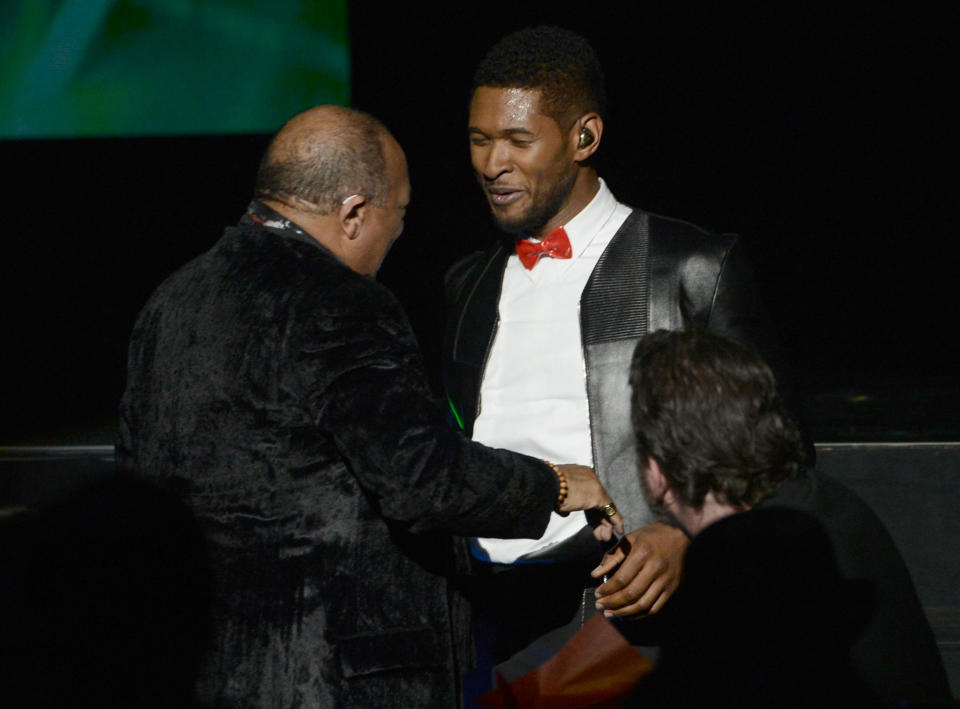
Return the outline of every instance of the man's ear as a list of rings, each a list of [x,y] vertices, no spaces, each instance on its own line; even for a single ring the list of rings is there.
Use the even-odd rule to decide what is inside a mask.
[[[342,231],[348,240],[352,241],[359,236],[368,212],[368,200],[364,195],[354,194],[345,199],[341,204],[338,211],[338,217]]]
[[[670,489],[669,483],[662,470],[658,462],[653,457],[648,457],[647,462],[646,473],[650,490],[653,494],[655,500],[663,502]]]
[[[590,112],[580,117],[576,123],[573,138],[575,146],[574,160],[580,162],[587,160],[598,150],[601,141],[603,130],[603,119],[595,112]]]

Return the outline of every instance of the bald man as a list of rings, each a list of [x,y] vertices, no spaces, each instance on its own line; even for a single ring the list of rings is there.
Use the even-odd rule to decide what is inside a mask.
[[[551,513],[606,506],[611,500],[589,468],[551,463],[470,442],[447,427],[444,413],[427,388],[415,339],[396,299],[372,278],[401,230],[410,189],[403,151],[382,125],[368,115],[326,105],[291,118],[272,141],[259,169],[254,200],[237,226],[229,228],[213,248],[169,277],[145,305],[132,334],[117,453],[120,466],[166,482],[182,493],[205,526],[209,539],[213,574],[212,649],[198,675],[198,699],[203,705],[274,707],[456,706],[467,619],[452,586],[459,542],[452,534],[536,538],[544,531]],[[602,538],[623,525],[616,515],[596,532]]]

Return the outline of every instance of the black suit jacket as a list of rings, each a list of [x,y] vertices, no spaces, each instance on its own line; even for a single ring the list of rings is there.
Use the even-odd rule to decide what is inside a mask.
[[[154,294],[138,318],[131,340],[118,455],[121,465],[175,486],[198,514],[210,538],[217,586],[214,647],[200,697],[210,705],[272,707],[455,706],[458,689],[454,642],[466,632],[449,606],[452,540],[449,534],[536,537],[544,530],[559,489],[555,475],[538,460],[473,444],[447,426],[445,413],[428,389],[414,336],[396,299],[373,279],[357,275],[301,231],[268,227],[245,218],[210,250],[171,276]]]
[[[689,223],[633,210],[602,254],[581,296],[580,315],[594,460],[597,473],[623,515],[628,529],[637,529],[655,520],[644,502],[639,482],[630,412],[629,368],[635,344],[645,333],[660,329],[680,329],[699,326],[755,344],[768,358],[779,362],[767,317],[762,309],[742,243],[736,236],[710,234]],[[480,408],[479,394],[484,364],[498,324],[498,304],[504,269],[511,250],[500,242],[485,252],[477,252],[453,265],[446,277],[447,326],[443,352],[444,382],[452,407],[468,435]]]

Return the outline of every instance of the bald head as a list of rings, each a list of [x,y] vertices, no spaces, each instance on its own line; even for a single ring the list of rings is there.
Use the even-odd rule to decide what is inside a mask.
[[[329,105],[315,107],[296,115],[285,124],[272,140],[261,162],[256,181],[254,194],[257,199],[285,203],[298,209],[323,214],[331,214],[347,198],[355,194],[362,195],[381,206],[390,187],[384,146],[394,142],[385,127],[370,115],[343,107]]]

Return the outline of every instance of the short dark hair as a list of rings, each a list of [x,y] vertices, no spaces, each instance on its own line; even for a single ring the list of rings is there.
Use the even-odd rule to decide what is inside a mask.
[[[706,494],[712,491],[718,499],[733,506],[754,505],[769,494],[784,480],[800,473],[804,454],[799,430],[784,409],[772,371],[752,346],[700,329],[685,331],[657,331],[642,338],[636,347],[631,366],[632,418],[640,467],[645,468],[648,457],[655,459],[680,502],[701,510]]]
[[[562,125],[585,113],[593,111],[603,115],[606,109],[606,98],[603,72],[596,54],[586,39],[569,30],[554,26],[538,26],[520,30],[503,38],[490,49],[476,70],[473,83],[473,91],[480,87],[539,89],[541,93],[541,111]]]
[[[281,129],[270,143],[261,161],[254,187],[254,198],[284,200],[291,197],[299,197],[316,205],[320,214],[329,214],[351,195],[362,194],[379,206],[383,206],[390,185],[382,142],[388,131],[380,121],[366,113],[346,108],[340,110],[342,119],[323,131],[295,127],[296,117]]]

